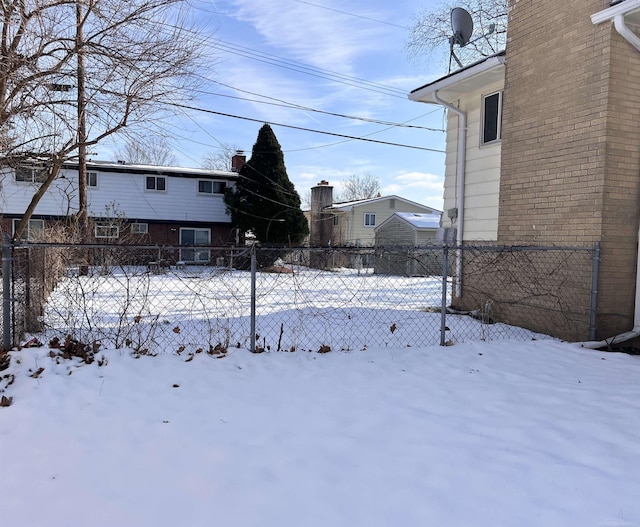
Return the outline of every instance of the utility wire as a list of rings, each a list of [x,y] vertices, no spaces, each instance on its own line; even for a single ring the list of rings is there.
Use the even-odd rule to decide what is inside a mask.
[[[300,110],[353,120],[393,127],[404,128],[419,129],[428,131],[443,132],[446,130],[441,129],[388,121],[356,116],[321,110],[276,99],[237,88],[231,86],[221,82],[211,81],[234,90],[279,102],[262,101],[243,97],[200,90],[196,90],[199,94],[228,98],[250,102]]]
[[[361,79],[344,74],[310,66],[303,63],[286,59],[259,51],[243,46],[223,41],[223,40],[214,39],[213,45],[229,53],[234,54],[301,73],[328,80],[337,81],[347,85],[399,98],[406,99],[406,92],[399,88]]]
[[[349,135],[312,129],[308,128],[269,121],[230,114],[183,104],[177,103],[165,103],[171,106],[205,113],[212,114],[260,123],[267,123],[271,125],[304,131],[349,139],[401,147],[440,153],[444,153],[444,150],[417,146],[371,139],[370,138],[351,136]]]
[[[372,18],[362,15],[360,15],[344,11],[313,3],[302,0],[292,0],[297,2],[319,8],[335,12],[354,17],[374,22],[391,26],[407,30],[411,29],[411,28],[393,23]]]

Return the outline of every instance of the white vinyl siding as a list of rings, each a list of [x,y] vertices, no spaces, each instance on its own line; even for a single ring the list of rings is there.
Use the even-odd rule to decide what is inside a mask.
[[[92,188],[88,196],[89,216],[94,217],[104,217],[106,209],[113,207],[113,203],[117,203],[117,212],[128,218],[160,222],[201,222],[227,224],[231,223],[230,215],[226,214],[223,194],[215,194],[202,199],[194,199],[198,189],[198,178],[166,176],[168,192],[154,192],[145,190],[146,182],[145,175],[99,170],[98,175],[98,187]],[[65,168],[61,172],[61,176],[53,181],[50,188],[35,209],[34,214],[40,216],[63,216],[77,212],[78,203],[77,196],[78,174],[76,170]],[[37,185],[15,181],[13,169],[0,169],[2,184],[3,213],[17,215],[23,214],[37,189]],[[232,182],[228,181],[226,186],[233,186]]]
[[[375,226],[380,225],[396,212],[409,212],[422,213],[431,212],[430,208],[394,197],[388,197],[354,206],[351,210],[340,212],[340,226],[333,229],[332,245],[359,245],[365,247],[373,247],[375,240]],[[365,214],[375,215],[375,225],[364,225]],[[395,200],[395,208],[391,208],[390,200]]]
[[[500,171],[501,141],[496,140],[489,144],[482,144],[482,109],[483,95],[499,92],[503,86],[501,82],[487,86],[482,90],[467,94],[460,101],[460,108],[467,113],[467,138],[464,217],[464,241],[497,241]],[[457,135],[458,117],[449,111],[448,116],[446,143],[443,227],[457,226],[447,216],[447,210],[457,207]]]

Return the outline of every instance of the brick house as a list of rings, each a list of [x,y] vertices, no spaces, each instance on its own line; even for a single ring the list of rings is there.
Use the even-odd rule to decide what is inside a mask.
[[[224,190],[234,185],[245,157],[239,152],[233,159],[233,171],[225,171],[93,161],[87,163],[87,196],[89,216],[94,243],[124,243],[144,245],[226,245],[235,243],[236,233],[224,204]],[[35,209],[23,238],[36,242],[46,231],[66,222],[78,208],[78,166],[67,162]],[[0,230],[12,234],[37,189],[42,172],[35,161],[17,166],[0,167]],[[185,250],[180,259],[202,263],[208,260],[209,251]]]
[[[468,244],[480,241],[508,245],[589,245],[599,241],[602,249],[596,317],[597,338],[606,339],[632,330],[622,338],[640,335],[640,300],[636,286],[638,275],[638,234],[640,214],[640,0],[607,1],[599,0],[533,1],[509,0],[507,51],[485,59],[410,92],[410,100],[445,106],[448,114],[444,201],[444,226],[457,228],[458,240]],[[586,334],[564,335],[557,335],[576,340],[586,340]]]

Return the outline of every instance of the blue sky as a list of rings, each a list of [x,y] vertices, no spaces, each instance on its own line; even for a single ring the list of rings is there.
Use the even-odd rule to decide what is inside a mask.
[[[352,175],[371,174],[381,180],[383,195],[394,194],[441,209],[443,184],[444,153],[354,140],[282,127],[276,123],[434,150],[444,150],[444,132],[424,130],[444,128],[443,111],[439,107],[412,102],[407,99],[408,92],[444,74],[444,69],[415,65],[406,58],[405,44],[413,17],[426,4],[413,1],[351,0],[228,0],[217,2],[201,2],[194,5],[195,20],[209,35],[208,67],[195,106],[254,119],[259,122],[197,112],[187,112],[175,130],[179,138],[174,145],[181,166],[199,166],[204,155],[225,144],[244,149],[249,156],[262,122],[270,122],[282,147],[289,177],[302,197],[321,179],[327,180],[339,190],[340,183]],[[392,123],[405,123],[425,128],[402,128],[286,107],[282,104],[293,104],[312,109]]]

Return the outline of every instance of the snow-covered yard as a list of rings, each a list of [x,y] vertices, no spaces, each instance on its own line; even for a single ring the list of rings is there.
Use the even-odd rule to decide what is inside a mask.
[[[135,359],[125,350],[100,350],[103,366],[51,357],[49,347],[14,350],[10,367],[1,373],[3,389],[13,374],[15,380],[3,393],[14,398],[12,406],[0,409],[0,517],[4,525],[21,526],[259,526],[354,527],[400,526],[493,527],[640,526],[640,357],[591,351],[553,341],[505,341],[456,344],[450,347],[370,347],[364,351],[317,353],[308,352],[251,354],[238,348],[219,360],[201,353],[189,362],[173,353]]]
[[[89,276],[67,276],[51,295],[45,312],[46,338],[70,334],[87,344],[97,339],[104,346],[173,351],[181,349],[189,353],[221,344],[250,348],[251,276],[249,272],[195,266],[158,275],[149,274],[145,268],[116,267],[108,274],[95,273]],[[360,350],[371,346],[414,347],[440,343],[441,317],[437,312],[442,305],[443,287],[441,277],[406,277],[375,275],[371,270],[338,269],[331,272],[297,266],[295,272],[278,274],[258,273],[256,279],[256,329],[258,346],[272,350],[317,350],[325,344],[335,350]],[[446,340],[455,342],[512,338],[526,339],[534,336],[530,332],[502,324],[484,324],[470,316],[448,315]]]

